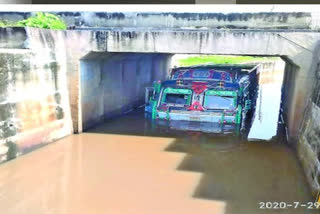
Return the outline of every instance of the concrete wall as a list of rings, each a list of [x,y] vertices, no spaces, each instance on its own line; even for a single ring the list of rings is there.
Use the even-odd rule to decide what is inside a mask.
[[[210,29],[312,29],[317,30],[320,28],[319,17],[315,14],[308,12],[275,12],[237,13],[207,13],[203,12],[199,13],[183,12],[178,13],[176,12],[100,12],[52,12],[61,16],[68,25],[80,27],[117,28],[167,28],[186,29],[184,28],[195,29],[203,28]],[[0,12],[0,20],[15,21],[23,19],[32,15],[30,12]],[[167,0],[159,0],[162,1],[169,1]]]
[[[313,193],[315,196],[320,190],[320,48],[320,42],[318,42],[318,46],[316,52],[315,50],[313,58],[314,62],[314,72],[312,76],[314,81],[311,85],[312,89],[311,91],[311,95],[307,101],[305,110],[303,115],[304,119],[300,127],[300,134],[297,147],[298,155],[302,163],[304,168],[310,185]]]
[[[158,80],[162,80],[167,78],[170,65],[170,55],[166,54],[150,54],[128,53],[91,53],[81,60],[81,94],[82,128],[84,130],[104,120],[124,113],[144,103],[145,87],[152,85],[153,81]]]
[[[103,44],[97,43],[91,44],[93,36],[91,32],[77,34],[73,34],[67,37],[64,31],[58,31],[42,30],[31,28],[26,29],[22,28],[0,28],[0,107],[0,160],[3,161],[10,159],[43,145],[78,131],[79,109],[79,88],[80,58],[89,52],[95,49],[96,44],[103,48]]]
[[[299,140],[297,150],[298,148],[298,156],[302,163],[306,173],[307,178],[312,189],[313,195],[317,195],[320,189],[320,107],[311,102],[311,104],[308,110],[307,119],[305,120],[304,127],[301,133]]]
[[[0,148],[0,162],[14,158],[31,150],[72,133],[72,125],[66,80],[66,71],[59,58],[54,55],[50,56],[40,50],[36,52],[25,49],[0,49]]]
[[[26,46],[25,41],[27,40],[27,36],[26,31],[24,28],[0,28],[0,48],[11,49],[26,49]]]
[[[78,14],[76,21],[69,18],[71,14],[65,13],[59,13],[63,18],[72,21],[70,24],[87,27],[128,27],[167,28],[187,28],[185,27],[198,28],[204,27],[211,28],[243,28],[248,29],[253,28],[257,29],[266,28],[310,28],[310,22],[312,18],[310,13],[230,13],[226,14],[220,13],[152,13],[107,13],[87,12]]]

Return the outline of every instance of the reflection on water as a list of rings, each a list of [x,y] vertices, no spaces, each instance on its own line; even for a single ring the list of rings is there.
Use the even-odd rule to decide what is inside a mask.
[[[231,124],[212,123],[208,122],[185,121],[173,120],[153,120],[154,121],[151,121],[152,125],[158,129],[166,129],[168,133],[169,132],[173,130],[176,131],[193,132],[197,132],[210,133],[214,135],[228,135],[230,134],[234,135],[238,135],[240,129],[239,125]]]
[[[162,120],[152,120],[149,114],[145,114],[143,108],[139,108],[130,112],[125,115],[115,118],[109,120],[105,123],[94,127],[86,131],[88,132],[101,133],[124,134],[128,135],[151,136],[174,137],[194,136],[198,135],[209,136],[223,136],[228,135],[235,136],[239,136],[239,126],[235,124],[226,124],[203,122],[188,121]]]
[[[294,203],[294,201],[303,202],[313,201],[305,177],[293,150],[281,138],[277,138],[272,141],[258,142],[250,142],[235,133],[233,127],[221,127],[214,125],[210,130],[216,130],[216,133],[209,133],[201,132],[209,127],[202,128],[194,124],[187,123],[183,124],[179,123],[164,121],[163,124],[155,123],[143,117],[143,111],[137,110],[121,117],[109,120],[102,124],[87,131],[89,132],[134,135],[160,136],[165,137],[175,137],[175,141],[168,146],[164,151],[171,152],[177,152],[186,154],[186,156],[177,168],[178,170],[202,173],[202,177],[194,191],[193,197],[202,199],[223,201],[227,202],[224,214],[269,214],[279,213],[294,214],[317,213],[317,210],[309,210],[305,208],[273,210],[263,209],[259,209],[259,202],[282,202]],[[220,134],[225,131],[226,135]]]

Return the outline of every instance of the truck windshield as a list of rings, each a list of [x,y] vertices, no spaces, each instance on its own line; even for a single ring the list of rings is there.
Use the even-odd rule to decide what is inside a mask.
[[[162,98],[161,99],[161,103],[164,104],[164,103],[170,106],[179,106],[190,105],[191,98],[192,94],[192,91],[189,89],[173,88],[169,87],[164,89]]]
[[[213,95],[207,95],[205,98],[205,103],[204,107],[210,109],[225,109],[230,110],[235,108],[234,102],[234,98],[232,97],[219,96]]]
[[[168,92],[165,96],[165,98],[164,102],[168,104],[180,104],[185,105],[189,104],[190,100],[189,102],[190,98],[189,100],[190,95],[188,94],[168,94]]]

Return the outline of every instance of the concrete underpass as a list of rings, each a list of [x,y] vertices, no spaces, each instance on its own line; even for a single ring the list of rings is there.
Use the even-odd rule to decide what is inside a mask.
[[[30,28],[0,28],[0,62],[2,75],[0,100],[1,130],[1,146],[7,148],[6,153],[0,155],[4,163],[0,167],[0,197],[0,209],[10,213],[209,213],[233,214],[237,213],[270,213],[269,209],[259,209],[259,202],[277,201],[306,203],[312,201],[319,190],[319,115],[319,26],[310,24],[310,20],[317,24],[318,18],[306,13],[274,13],[237,15],[201,14],[136,14],[136,23],[131,23],[133,18],[131,13],[105,15],[90,13],[90,19],[85,15],[61,13],[64,18],[73,24],[78,25],[76,20],[83,19],[84,26],[76,26],[74,30],[58,31]],[[272,63],[264,62],[257,70],[259,74],[259,90],[268,82],[277,82],[278,93],[274,106],[280,110],[278,134],[270,141],[249,141],[244,137],[220,136],[190,132],[169,132],[165,129],[155,129],[153,123],[144,118],[143,108],[145,87],[150,86],[154,81],[167,79],[171,66],[171,58],[176,54],[198,54],[279,57],[283,60],[281,69],[275,68]],[[279,213],[316,213],[318,210],[300,207],[296,209],[271,210]],[[258,104],[266,107],[274,100],[269,99]],[[265,126],[255,125],[253,116],[253,124],[260,132]],[[18,12],[12,19],[21,16]]]
[[[154,54],[132,53],[91,53],[81,59],[80,72],[81,84],[82,126],[84,130],[106,119],[121,115],[122,114],[144,104],[145,94],[145,87],[151,86],[154,81],[163,80],[169,77],[170,61],[171,54]]]

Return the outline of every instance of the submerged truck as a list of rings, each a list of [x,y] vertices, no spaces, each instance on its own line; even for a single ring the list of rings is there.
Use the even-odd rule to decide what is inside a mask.
[[[145,97],[145,110],[153,120],[168,121],[172,121],[172,124],[177,124],[178,121],[190,121],[197,122],[201,125],[202,123],[206,124],[210,123],[219,124],[232,124],[243,128],[245,119],[249,110],[251,109],[250,84],[250,72],[254,70],[255,65],[208,65],[185,67],[181,67],[172,69],[170,76],[168,80],[154,82],[153,87],[147,87]],[[206,128],[206,132],[210,132],[210,128]]]

